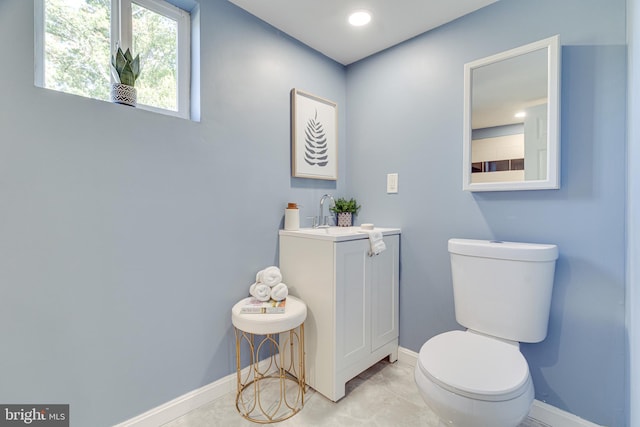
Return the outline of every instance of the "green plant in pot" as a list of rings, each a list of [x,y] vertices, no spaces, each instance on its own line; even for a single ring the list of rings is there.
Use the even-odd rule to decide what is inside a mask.
[[[348,200],[345,198],[338,198],[335,202],[334,206],[330,208],[331,211],[337,214],[337,225],[345,227],[352,226],[353,222],[353,215],[357,214],[361,207],[354,198]]]
[[[140,60],[138,55],[134,58],[129,49],[124,52],[118,47],[111,60],[112,74],[116,82],[112,84],[111,93],[111,98],[112,102],[133,106],[137,106],[137,95],[135,83],[140,74]]]

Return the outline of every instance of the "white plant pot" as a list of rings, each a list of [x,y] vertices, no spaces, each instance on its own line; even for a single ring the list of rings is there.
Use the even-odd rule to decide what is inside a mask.
[[[111,100],[112,102],[131,106],[136,107],[137,103],[137,91],[135,87],[119,83],[113,83],[111,89]]]

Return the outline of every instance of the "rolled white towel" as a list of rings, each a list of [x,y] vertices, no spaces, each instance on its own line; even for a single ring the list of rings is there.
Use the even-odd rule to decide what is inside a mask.
[[[261,301],[268,301],[271,297],[271,288],[268,286],[262,283],[254,283],[256,284],[252,285],[253,291],[254,292],[250,294],[253,296],[257,299]]]
[[[249,293],[252,296],[254,296],[255,291],[255,287],[256,287],[258,283],[257,282],[255,283],[250,286]]]
[[[271,288],[271,299],[275,300],[276,301],[281,301],[285,299],[288,295],[288,289],[287,285],[283,283],[279,283]]]
[[[257,278],[257,282],[259,282],[268,285],[270,288],[282,282],[282,275],[279,268],[275,266],[270,266],[258,273]]]

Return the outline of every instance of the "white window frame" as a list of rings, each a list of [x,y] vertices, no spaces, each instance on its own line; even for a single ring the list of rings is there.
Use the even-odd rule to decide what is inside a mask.
[[[170,110],[142,104],[138,104],[139,108],[173,116],[181,117],[186,119],[190,118],[191,54],[191,14],[163,0],[111,0],[111,55],[119,45],[124,50],[132,45],[131,3],[133,3],[176,21],[178,25],[177,44],[178,55],[177,66],[177,111]],[[35,26],[35,84],[41,87],[45,87],[45,0],[34,0]]]

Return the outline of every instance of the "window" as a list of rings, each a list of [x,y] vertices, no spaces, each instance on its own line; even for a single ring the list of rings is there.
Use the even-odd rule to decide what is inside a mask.
[[[139,107],[187,118],[189,117],[190,95],[190,14],[163,0],[36,0],[36,85],[47,88],[98,99],[109,100],[110,84],[112,80],[110,59],[117,46],[130,47],[134,55],[140,54],[142,72],[136,83]]]

